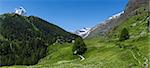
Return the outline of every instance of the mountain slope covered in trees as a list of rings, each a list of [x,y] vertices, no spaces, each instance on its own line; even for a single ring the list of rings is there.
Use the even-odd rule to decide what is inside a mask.
[[[7,66],[12,65],[30,65],[35,64],[42,58],[46,56],[47,51],[47,47],[52,44],[56,42],[56,41],[59,43],[67,42],[71,42],[77,36],[70,33],[55,25],[47,22],[37,17],[33,16],[28,16],[30,17],[25,16],[17,15],[19,14],[15,14],[11,13],[13,14],[4,14],[0,15],[0,61],[0,66],[7,65]],[[62,41],[57,41],[58,39]]]

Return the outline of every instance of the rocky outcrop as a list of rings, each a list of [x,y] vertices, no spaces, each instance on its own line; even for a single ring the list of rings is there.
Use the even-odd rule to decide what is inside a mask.
[[[138,8],[147,4],[148,4],[148,1],[150,0],[129,0],[129,1],[125,9],[125,13],[128,14],[134,10]],[[148,8],[148,5],[147,6]]]

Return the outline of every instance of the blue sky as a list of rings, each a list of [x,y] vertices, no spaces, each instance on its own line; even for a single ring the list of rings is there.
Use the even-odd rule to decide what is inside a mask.
[[[81,28],[88,27],[94,27],[96,25],[100,23],[109,17],[119,12],[123,11],[127,3],[127,0],[0,0],[0,14],[11,12],[13,12],[15,8],[20,7],[18,6],[23,6],[27,11],[27,16],[32,15],[37,16],[47,21],[57,25],[63,28],[68,31],[74,31]]]

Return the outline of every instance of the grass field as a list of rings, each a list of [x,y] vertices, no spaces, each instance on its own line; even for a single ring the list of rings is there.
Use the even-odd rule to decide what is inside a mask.
[[[44,58],[40,60],[38,64],[30,66],[23,66],[19,65],[15,66],[10,66],[10,68],[37,68],[42,67],[55,68],[141,68],[144,64],[145,63],[150,64],[150,62],[145,60],[145,58],[149,60],[150,60],[149,46],[150,43],[148,42],[150,38],[148,37],[142,37],[144,38],[140,38],[138,41],[134,42],[131,40],[126,41],[119,44],[123,47],[121,49],[118,45],[118,42],[116,45],[116,42],[112,42],[100,40],[101,39],[97,38],[89,40],[85,40],[85,42],[87,46],[88,49],[87,52],[83,55],[87,58],[81,62],[78,56],[76,56],[72,55],[72,47],[73,45],[68,43],[62,44],[58,44],[50,46],[49,46],[48,50],[48,55]],[[3,67],[3,68],[7,68],[8,66],[7,67]],[[142,43],[145,42],[147,43]]]

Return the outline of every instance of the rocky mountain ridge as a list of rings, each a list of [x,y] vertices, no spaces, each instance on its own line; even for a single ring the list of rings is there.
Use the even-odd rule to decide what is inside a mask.
[[[106,37],[109,32],[116,27],[123,21],[127,19],[132,16],[136,15],[137,13],[135,10],[140,7],[145,7],[145,10],[149,11],[147,10],[149,10],[148,5],[149,1],[147,0],[129,0],[128,4],[126,6],[125,10],[122,12],[118,14],[116,14],[116,15],[109,18],[102,23],[99,24],[92,28],[91,27],[91,31],[87,37],[88,38],[94,38],[98,36],[105,37]],[[116,16],[117,15],[119,16]]]

